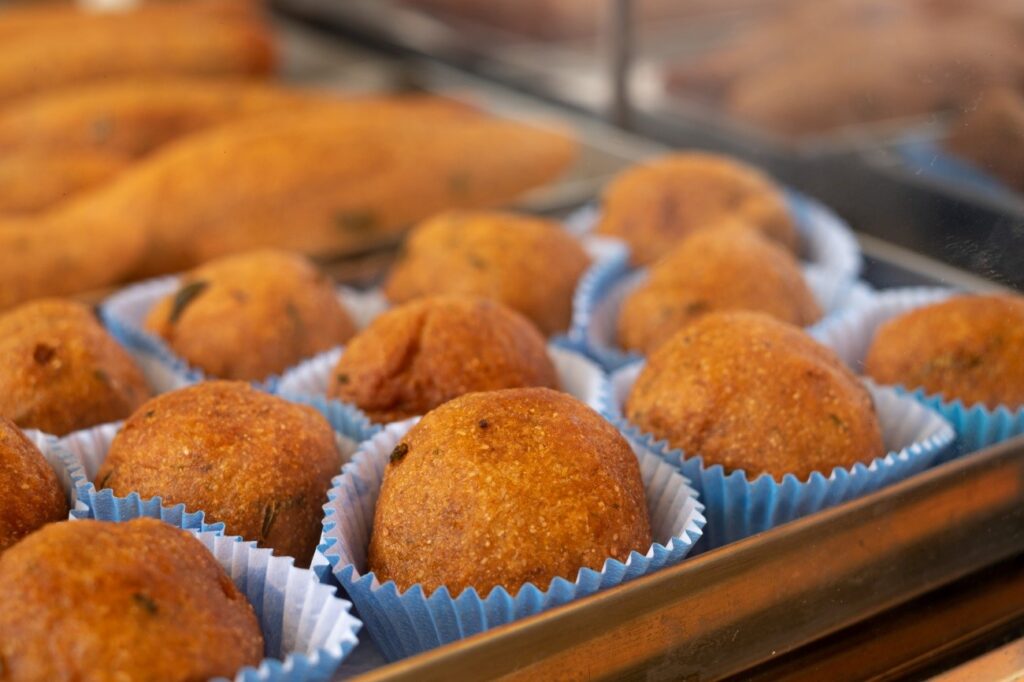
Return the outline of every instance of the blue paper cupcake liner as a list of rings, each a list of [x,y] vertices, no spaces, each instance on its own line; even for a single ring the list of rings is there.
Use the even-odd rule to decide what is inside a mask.
[[[358,643],[357,633],[363,624],[350,613],[351,603],[337,597],[333,588],[319,583],[311,571],[295,567],[291,558],[273,556],[271,550],[256,547],[256,543],[243,541],[240,537],[223,535],[222,529],[212,528],[185,516],[170,515],[167,509],[139,508],[125,513],[117,522],[143,517],[156,518],[192,532],[213,555],[253,606],[265,640],[265,658],[258,667],[244,667],[233,678],[238,682],[309,682],[330,680],[341,662]],[[76,514],[76,518],[106,520],[86,512]]]
[[[956,290],[944,288],[903,288],[880,292],[870,304],[847,312],[812,328],[811,333],[820,341],[834,350],[844,362],[856,371],[861,372],[870,345],[879,327],[887,321],[914,309],[942,301],[958,293]],[[1024,406],[1013,410],[1003,405],[993,409],[981,404],[965,405],[961,400],[948,400],[937,394],[929,394],[922,388],[913,389],[897,386],[896,390],[911,397],[939,413],[951,423],[957,434],[956,446],[950,449],[942,461],[975,451],[1024,433]]]
[[[896,152],[908,167],[917,175],[960,187],[964,187],[998,200],[1008,200],[1021,201],[1021,195],[998,179],[970,162],[954,155],[937,145],[933,139],[916,136],[909,136],[896,144]]]
[[[344,409],[351,415],[361,415],[368,425],[370,420],[355,406],[326,396],[334,368],[343,353],[343,348],[339,347],[321,354],[297,366],[283,375],[276,388],[278,394],[289,399],[306,401],[312,404],[332,406],[336,409]],[[555,367],[561,389],[595,409],[603,402],[603,393],[607,391],[607,378],[601,370],[583,354],[553,341],[548,347],[548,353]]]
[[[574,582],[556,577],[545,591],[529,583],[513,594],[498,586],[483,597],[471,588],[454,597],[444,587],[427,595],[419,585],[400,591],[392,580],[382,585],[373,573],[366,571],[366,557],[378,493],[390,452],[418,419],[392,424],[362,446],[334,483],[328,497],[321,550],[367,625],[367,631],[389,660],[406,657],[575,600],[681,561],[701,535],[704,522],[701,505],[685,478],[657,457],[637,449],[655,544],[643,555],[634,551],[625,563],[608,558],[600,571],[583,568]]]
[[[127,348],[141,368],[149,384],[156,393],[162,393],[196,383],[206,379],[204,372],[190,364],[171,350],[164,340],[144,329],[143,323],[149,311],[158,301],[174,292],[179,284],[180,276],[167,276],[146,281],[128,287],[112,295],[101,306],[99,312],[103,323],[114,337]],[[338,287],[337,294],[358,329],[365,327],[378,314],[388,307],[380,291],[361,292],[347,287]],[[272,390],[279,379],[276,375],[252,384],[266,390]]]
[[[577,288],[573,303],[573,317],[568,339],[570,346],[591,357],[607,371],[612,371],[643,358],[639,352],[623,349],[617,341],[618,331],[617,320],[622,303],[629,294],[647,279],[649,268],[630,269],[627,253],[619,253],[586,273]],[[870,286],[860,281],[852,281],[843,289],[837,291],[833,279],[818,266],[805,264],[804,273],[808,286],[828,318],[844,310],[860,307],[872,300],[874,294]]]
[[[184,504],[164,505],[162,497],[144,498],[134,492],[124,496],[116,496],[111,489],[98,490],[93,482],[122,424],[117,422],[78,431],[56,440],[53,446],[67,470],[77,502],[71,516],[109,521],[120,521],[144,515],[160,518],[189,529],[206,530],[224,530],[223,523],[205,523],[203,510],[186,511]],[[342,461],[347,462],[360,443],[378,431],[379,427],[373,426],[362,416],[340,404],[328,405],[323,401],[295,396],[289,400],[310,405],[322,413],[334,430]]]
[[[860,251],[855,237],[847,224],[821,203],[795,190],[785,189],[785,195],[803,247],[801,258],[820,269],[823,279],[821,286],[827,301],[839,297],[859,275],[862,263]],[[567,230],[578,236],[590,235],[600,218],[600,210],[592,204],[581,208],[566,218],[563,224]]]
[[[622,408],[643,366],[637,363],[618,370],[611,378],[610,399],[602,411],[630,440],[675,466],[694,483],[705,505],[708,522],[701,545],[702,550],[713,549],[813,513],[862,496],[927,469],[952,445],[955,435],[952,427],[938,414],[888,388],[865,382],[874,400],[888,454],[867,464],[859,463],[849,468],[835,467],[831,473],[814,472],[804,481],[788,473],[779,482],[766,473],[751,481],[743,470],[726,473],[721,465],[705,466],[701,456],[691,456],[633,425],[624,416]]]

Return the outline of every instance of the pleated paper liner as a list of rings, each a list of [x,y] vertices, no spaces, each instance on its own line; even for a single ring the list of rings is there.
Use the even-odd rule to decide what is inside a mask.
[[[362,623],[350,613],[351,603],[335,596],[334,588],[320,583],[311,571],[295,567],[291,558],[273,556],[271,550],[261,548],[236,536],[224,536],[221,524],[210,525],[203,522],[202,513],[184,515],[181,504],[174,508],[143,505],[131,509],[124,508],[118,522],[143,517],[155,518],[192,532],[214,556],[254,607],[265,641],[265,658],[258,667],[244,667],[233,678],[239,682],[309,682],[330,680],[340,663],[358,643],[357,635]],[[99,518],[88,509],[73,512],[74,518],[91,519]]]
[[[366,623],[369,634],[389,660],[400,659],[572,601],[681,561],[700,537],[705,523],[701,504],[685,478],[654,455],[637,450],[655,543],[644,555],[634,551],[625,563],[609,558],[600,571],[584,567],[573,582],[556,577],[546,591],[528,583],[513,594],[499,587],[482,596],[472,588],[453,596],[444,587],[428,595],[419,585],[400,591],[392,580],[381,585],[374,574],[366,569],[366,557],[378,493],[390,452],[418,419],[392,424],[363,445],[329,491],[321,550]]]
[[[628,260],[628,253],[622,252],[591,269],[581,280],[574,297],[572,326],[568,335],[569,345],[597,361],[607,371],[612,371],[643,358],[639,352],[624,349],[618,342],[618,317],[623,301],[635,289],[646,281],[649,268],[631,269]],[[844,311],[867,304],[873,297],[873,290],[864,282],[852,280],[842,289],[837,288],[832,278],[816,265],[805,265],[803,269],[806,281],[827,319]]]
[[[811,329],[812,335],[835,351],[845,363],[858,372],[862,372],[864,361],[871,343],[879,328],[887,321],[914,309],[942,301],[961,292],[951,289],[933,288],[901,288],[880,292],[869,304],[822,323]],[[940,395],[927,393],[924,389],[913,389],[897,386],[894,390],[909,396],[941,414],[953,427],[957,434],[957,442],[941,460],[970,453],[1024,433],[1024,407],[1000,406],[992,409],[981,403],[967,405],[959,400],[949,400]]]
[[[145,317],[157,302],[177,290],[180,279],[177,275],[148,280],[128,287],[109,297],[99,309],[104,324],[117,340],[129,350],[144,373],[148,382],[157,394],[205,380],[205,374],[172,351],[164,340],[143,328]],[[387,308],[387,303],[378,289],[364,292],[347,287],[337,287],[337,295],[358,329],[364,328],[374,317]],[[278,380],[276,375],[254,383],[263,388],[272,389]]]
[[[708,521],[701,547],[705,550],[716,548],[877,490],[927,469],[952,445],[955,435],[952,427],[937,413],[889,388],[866,382],[876,406],[887,454],[849,468],[836,467],[830,472],[814,472],[805,481],[787,473],[780,482],[765,473],[752,480],[741,469],[727,474],[721,465],[706,466],[698,453],[685,453],[630,423],[623,413],[623,406],[643,366],[637,363],[618,370],[611,378],[610,399],[602,410],[603,414],[620,428],[632,442],[676,467],[693,482],[706,507],[705,512]]]

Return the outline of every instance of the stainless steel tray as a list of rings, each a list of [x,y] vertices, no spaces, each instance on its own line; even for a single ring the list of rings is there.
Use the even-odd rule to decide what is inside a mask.
[[[387,666],[366,637],[338,672],[338,679],[425,681],[474,678],[595,679],[710,679],[745,674],[797,654],[812,644],[998,562],[1024,554],[1024,437],[934,469],[874,494],[691,559],[679,565],[566,606]],[[596,151],[581,158],[577,177],[532,208],[556,212],[592,198],[600,185],[621,166],[665,148],[614,130],[602,123],[431,63],[398,64],[399,81],[424,89],[463,93],[505,115],[559,119],[578,127],[585,142]],[[879,285],[948,282],[974,289],[995,286],[988,280],[863,235],[869,278]],[[338,272],[373,278],[390,255],[386,247],[358,262],[335,263]],[[1005,618],[1024,617],[1024,598],[1001,600]],[[948,630],[914,640],[920,645],[937,644]]]

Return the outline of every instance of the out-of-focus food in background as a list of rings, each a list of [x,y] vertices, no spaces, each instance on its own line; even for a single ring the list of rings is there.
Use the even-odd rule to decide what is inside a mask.
[[[1024,193],[1024,94],[1008,89],[1000,89],[984,93],[976,105],[951,124],[946,147],[950,151],[959,156],[1013,188]]]
[[[709,100],[741,120],[758,127],[791,136],[813,135],[852,125],[883,122],[971,108],[982,91],[993,86],[1021,87],[1024,83],[1024,5],[1003,0],[908,0],[902,3],[885,0],[846,0],[824,3],[803,0],[778,3],[778,11],[757,22],[746,24],[720,46],[672,65],[666,78],[669,89],[683,97]]]

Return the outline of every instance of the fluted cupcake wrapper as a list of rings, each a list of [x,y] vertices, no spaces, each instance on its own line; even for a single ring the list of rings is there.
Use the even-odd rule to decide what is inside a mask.
[[[77,499],[74,480],[80,469],[76,460],[68,455],[59,445],[59,438],[35,429],[21,429],[22,433],[37,447],[50,467],[54,472],[60,485],[70,509],[74,510]]]
[[[839,297],[859,275],[862,263],[860,251],[855,237],[847,224],[821,203],[795,190],[786,189],[786,198],[803,247],[802,258],[821,270],[823,280],[820,286],[827,301]],[[567,230],[578,236],[590,235],[600,219],[600,208],[590,205],[581,208],[566,218],[563,224]]]
[[[620,253],[590,269],[581,280],[574,297],[572,323],[568,336],[569,346],[591,357],[609,372],[641,359],[643,354],[622,348],[618,341],[618,317],[623,302],[630,293],[645,282],[650,268],[631,269],[628,260],[628,253]],[[803,269],[806,281],[815,298],[827,316],[833,316],[844,310],[861,307],[873,299],[873,291],[865,282],[850,280],[843,289],[838,288],[830,275],[819,266],[805,265]]]
[[[653,454],[637,449],[655,544],[643,555],[633,551],[625,563],[609,558],[600,571],[583,567],[574,582],[556,577],[545,591],[528,582],[513,595],[500,586],[481,596],[472,587],[453,597],[445,587],[427,595],[419,584],[402,591],[391,580],[381,585],[374,574],[367,571],[366,561],[376,502],[390,452],[419,418],[392,424],[361,446],[359,451],[334,481],[325,510],[324,532],[320,549],[366,623],[368,633],[390,661],[403,658],[569,602],[681,561],[700,537],[704,525],[703,506],[685,478]]]
[[[601,412],[622,430],[628,439],[676,467],[693,482],[706,506],[707,527],[701,545],[702,550],[713,549],[810,514],[862,496],[927,469],[952,446],[955,435],[953,429],[939,414],[889,388],[865,382],[874,399],[887,455],[847,468],[836,467],[830,472],[813,472],[805,481],[787,473],[780,482],[765,473],[751,481],[742,469],[727,474],[721,465],[706,466],[699,455],[692,456],[634,425],[624,416],[623,406],[643,367],[641,362],[619,369],[612,377],[610,399]]]
[[[861,372],[870,345],[879,328],[888,320],[920,307],[940,302],[959,292],[952,289],[931,287],[891,289],[880,293],[868,304],[821,323],[810,330],[813,336],[836,352],[843,361],[857,372]],[[941,395],[929,394],[923,389],[911,389],[896,385],[894,390],[909,396],[941,414],[953,427],[957,435],[955,447],[950,449],[941,461],[972,452],[1024,433],[1024,407],[1013,409],[1006,406],[990,408],[981,403],[968,405],[959,400],[946,400]]]
[[[351,413],[364,415],[356,406],[326,397],[333,370],[343,353],[343,348],[339,347],[321,354],[301,364],[283,375],[276,388],[278,395],[292,399],[302,399],[318,405],[343,406]],[[553,341],[548,347],[548,353],[555,367],[561,389],[595,409],[603,403],[602,395],[607,389],[607,378],[599,367],[578,351]]]
[[[181,278],[175,275],[148,280],[125,288],[109,297],[100,307],[100,317],[111,334],[128,349],[142,370],[150,386],[157,394],[199,382],[206,378],[204,372],[173,352],[164,340],[144,329],[144,320],[154,305],[163,298],[176,292]],[[389,305],[378,289],[363,292],[347,287],[337,287],[337,296],[359,329],[364,327]],[[253,384],[271,391],[279,379],[276,375]]]
[[[52,447],[67,470],[77,502],[71,515],[109,521],[121,521],[142,515],[163,518],[171,523],[192,529],[223,529],[223,523],[206,524],[202,510],[186,511],[184,504],[165,505],[161,497],[143,498],[135,491],[125,496],[115,495],[111,489],[98,489],[95,479],[123,422],[116,422],[78,431],[56,440]],[[328,405],[324,402],[300,397],[288,398],[293,402],[309,404],[322,413],[333,428],[343,463],[347,462],[361,442],[379,430],[362,416],[342,405]]]
[[[254,608],[265,642],[265,658],[258,667],[246,666],[233,677],[238,682],[309,682],[330,680],[341,661],[358,644],[357,633],[363,624],[350,613],[351,603],[335,596],[335,589],[319,582],[311,571],[295,567],[291,558],[273,556],[271,550],[258,548],[254,542],[243,541],[240,537],[223,535],[222,528],[210,527],[187,516],[176,516],[165,509],[139,508],[133,511],[127,510],[117,521],[126,521],[143,517],[155,518],[192,532],[214,556]],[[87,511],[75,514],[75,518],[100,519]]]

